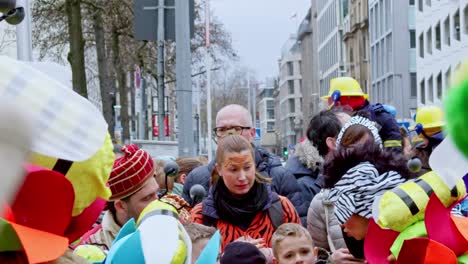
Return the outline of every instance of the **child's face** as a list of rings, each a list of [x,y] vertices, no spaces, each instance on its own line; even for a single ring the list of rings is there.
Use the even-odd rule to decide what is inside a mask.
[[[280,264],[295,264],[299,263],[304,264],[314,264],[316,259],[314,254],[314,250],[311,241],[304,236],[299,237],[287,237],[282,240],[279,244],[277,248],[277,257],[273,263]]]

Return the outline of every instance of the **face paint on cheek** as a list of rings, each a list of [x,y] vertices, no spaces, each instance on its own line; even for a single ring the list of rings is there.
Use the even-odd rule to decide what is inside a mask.
[[[253,165],[253,160],[252,155],[248,154],[241,154],[235,153],[237,154],[232,155],[226,159],[223,165],[223,169],[227,169],[232,166],[237,167],[242,167],[246,164],[252,163]]]

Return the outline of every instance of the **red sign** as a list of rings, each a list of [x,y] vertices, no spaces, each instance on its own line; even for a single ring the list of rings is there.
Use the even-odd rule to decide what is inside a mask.
[[[157,115],[153,115],[153,136],[157,137],[159,134],[158,117]],[[165,129],[164,127],[165,136],[169,136],[170,132],[169,126],[169,122],[168,115],[165,115],[164,122]]]

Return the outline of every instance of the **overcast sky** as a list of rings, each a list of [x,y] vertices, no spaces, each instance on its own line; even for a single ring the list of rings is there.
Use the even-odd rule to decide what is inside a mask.
[[[215,16],[224,23],[227,30],[232,34],[233,46],[241,58],[241,63],[246,66],[254,70],[257,74],[257,78],[261,81],[266,77],[278,74],[278,60],[281,54],[281,48],[288,38],[290,34],[297,32],[297,27],[306,14],[310,6],[311,0],[211,0],[210,4]],[[295,14],[297,14],[296,18],[290,18]]]

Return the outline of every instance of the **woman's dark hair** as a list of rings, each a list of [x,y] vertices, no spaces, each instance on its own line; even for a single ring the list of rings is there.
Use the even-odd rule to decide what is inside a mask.
[[[329,137],[336,137],[339,133],[342,127],[341,123],[335,114],[342,112],[339,110],[333,109],[331,110],[325,110],[320,112],[311,119],[307,131],[307,137],[312,144],[316,147],[318,151],[321,156],[325,156],[328,152],[328,147],[325,140]]]
[[[403,178],[408,179],[416,177],[416,175],[411,173],[408,169],[407,164],[407,158],[401,153],[388,150],[382,150],[374,141],[373,137],[369,137],[365,143],[351,145],[347,147],[341,146],[336,150],[332,152],[332,157],[325,162],[324,167],[324,188],[332,188],[341,178],[347,171],[362,162],[369,162],[374,165],[379,173],[380,174],[390,171],[394,171],[400,174]]]
[[[360,125],[350,125],[346,130],[341,138],[340,145],[340,147],[348,147],[354,145],[367,135],[368,135],[368,139],[369,143],[374,143],[375,139],[371,131],[371,130],[364,126]]]

